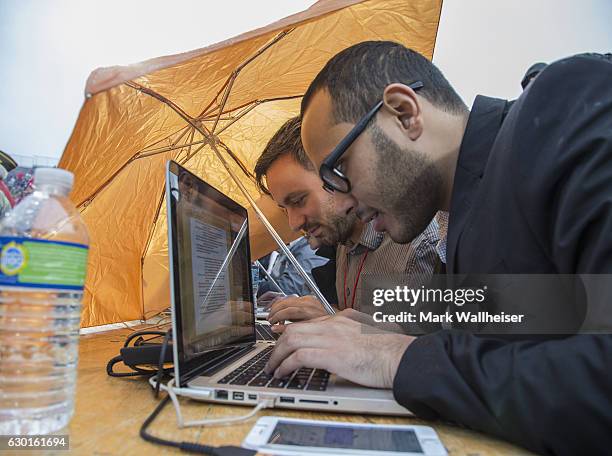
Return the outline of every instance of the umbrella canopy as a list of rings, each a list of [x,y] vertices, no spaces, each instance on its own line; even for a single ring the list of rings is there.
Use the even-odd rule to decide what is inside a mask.
[[[441,9],[441,0],[368,0],[323,0],[303,12],[213,46],[177,55],[158,58],[134,65],[98,69],[88,78],[85,102],[59,165],[75,173],[75,184],[71,197],[78,207],[89,229],[91,245],[82,319],[83,327],[150,317],[169,306],[167,238],[164,196],[164,173],[166,160],[175,160],[242,204],[248,206],[247,201],[211,149],[211,143],[222,153],[252,195],[260,199],[264,211],[282,236],[288,240],[292,237],[285,218],[270,199],[259,197],[252,174],[255,162],[268,140],[284,121],[298,113],[302,95],[315,75],[334,54],[351,45],[366,40],[394,40],[432,58]],[[255,258],[277,247],[256,217],[251,217],[251,247]]]

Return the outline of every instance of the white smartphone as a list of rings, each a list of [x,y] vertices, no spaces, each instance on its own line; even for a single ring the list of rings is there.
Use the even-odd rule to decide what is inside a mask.
[[[327,421],[294,419],[271,416],[267,416],[259,419],[243,442],[243,447],[274,455],[298,455],[321,456],[326,455],[379,456],[446,456],[447,452],[434,429],[426,426],[398,425],[380,425]]]

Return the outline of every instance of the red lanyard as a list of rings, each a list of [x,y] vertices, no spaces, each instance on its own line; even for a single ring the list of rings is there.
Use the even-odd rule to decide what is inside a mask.
[[[363,256],[359,265],[352,293],[351,308],[354,308],[355,295],[357,286],[359,281],[362,269],[365,261],[369,252],[367,249]],[[343,288],[344,296],[344,300],[345,308],[348,308],[347,303],[347,289],[346,285],[347,277],[347,273],[349,266],[349,258],[347,254],[347,262],[344,274],[344,290]]]

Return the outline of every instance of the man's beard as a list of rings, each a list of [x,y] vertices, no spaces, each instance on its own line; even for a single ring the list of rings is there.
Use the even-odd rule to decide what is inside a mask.
[[[353,232],[355,225],[357,222],[357,217],[355,213],[352,212],[343,217],[335,214],[331,215],[328,220],[330,231],[329,245],[345,244],[350,238]]]
[[[378,194],[378,206],[385,213],[396,219],[401,224],[398,232],[389,233],[394,241],[398,243],[408,243],[422,233],[436,214],[442,188],[442,178],[439,171],[427,156],[417,151],[403,149],[384,133],[377,125],[373,124],[370,129],[371,137],[377,154],[377,158],[374,164],[375,172],[375,183]]]
[[[321,235],[318,239],[323,245],[332,246],[346,243],[350,238],[353,232],[357,218],[356,214],[350,213],[345,216],[336,215],[330,208],[323,208],[323,216],[324,226],[322,223],[322,231]]]

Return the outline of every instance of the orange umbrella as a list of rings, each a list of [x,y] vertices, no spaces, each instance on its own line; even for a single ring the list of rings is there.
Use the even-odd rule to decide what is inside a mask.
[[[219,151],[275,227],[285,240],[293,238],[284,216],[268,198],[260,197],[255,185],[252,172],[255,162],[268,140],[284,121],[298,113],[301,97],[310,82],[330,57],[348,46],[366,40],[394,40],[432,58],[441,9],[441,0],[321,0],[305,11],[215,45],[182,54],[158,58],[134,65],[98,69],[89,76],[86,89],[87,97],[59,165],[75,173],[76,179],[72,199],[78,206],[90,232],[91,246],[82,320],[83,327],[146,318],[169,306],[166,218],[164,200],[164,164],[169,159],[177,161],[244,205],[250,206],[210,146]],[[256,217],[251,217],[251,247],[254,257],[260,257],[277,246]]]

